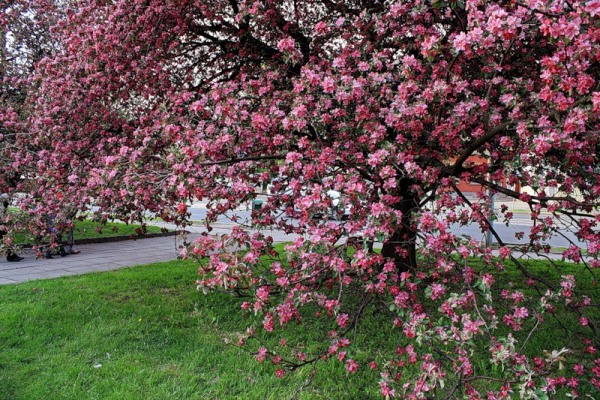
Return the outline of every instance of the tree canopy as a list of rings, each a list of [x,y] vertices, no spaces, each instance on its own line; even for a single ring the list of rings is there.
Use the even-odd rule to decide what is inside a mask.
[[[201,265],[198,286],[206,290],[221,288],[251,297],[242,307],[264,317],[261,329],[269,331],[295,324],[316,313],[331,324],[323,331],[328,346],[286,359],[281,348],[261,350],[258,357],[278,360],[290,368],[337,356],[351,373],[360,367],[350,355],[348,334],[368,304],[385,304],[380,314],[399,344],[380,359],[382,395],[425,399],[451,381],[451,395],[479,398],[507,398],[518,392],[526,398],[556,390],[600,387],[597,298],[588,292],[579,293],[573,275],[564,275],[558,285],[532,273],[492,228],[497,247],[455,234],[450,225],[478,224],[484,233],[493,217],[510,223],[513,213],[503,208],[495,217],[485,205],[496,192],[526,202],[532,226],[524,255],[547,254],[549,238],[571,228],[587,248],[571,243],[562,256],[579,264],[594,282],[599,265],[600,115],[600,1],[420,1],[378,1],[96,0],[64,4],[51,29],[56,47],[29,72],[25,114],[4,119],[26,131],[12,153],[10,168],[26,178],[14,190],[28,191],[21,206],[43,213],[60,206],[64,194],[109,215],[135,219],[148,210],[175,222],[186,223],[188,201],[204,199],[210,203],[209,225],[220,215],[256,198],[267,183],[271,190],[261,209],[253,211],[252,230],[236,228],[224,239],[205,234],[185,254],[209,259]],[[558,367],[566,353],[556,348],[552,356],[522,352],[530,337],[558,308],[577,322],[564,327],[581,339],[579,345],[565,344],[572,361],[566,371]],[[270,228],[297,234],[298,239],[286,246],[286,256],[264,269],[260,258],[274,257]],[[493,285],[510,259],[533,290]],[[492,362],[504,368],[500,378],[491,378],[470,360],[475,351],[487,351]],[[456,188],[461,179],[486,187],[475,203]],[[417,372],[397,375],[405,363],[418,365]],[[483,257],[485,268],[470,267],[471,257]],[[335,209],[331,190],[339,191],[342,207]],[[479,382],[499,382],[498,387],[482,391]],[[381,251],[373,251],[371,242],[381,243]],[[503,312],[496,304],[512,302]],[[471,163],[474,155],[487,162]]]

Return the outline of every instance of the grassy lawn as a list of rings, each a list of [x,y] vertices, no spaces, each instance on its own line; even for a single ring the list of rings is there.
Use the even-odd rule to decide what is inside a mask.
[[[248,321],[240,319],[239,300],[226,295],[213,294],[206,296],[196,290],[194,284],[197,268],[191,262],[178,261],[137,267],[111,272],[0,286],[0,399],[218,399],[318,399],[369,398],[369,393],[362,392],[362,388],[376,380],[376,376],[355,374],[348,376],[340,363],[321,363],[321,371],[308,388],[298,391],[310,377],[309,369],[279,379],[274,376],[275,367],[271,364],[257,364],[254,358],[233,345],[226,345],[223,338],[231,338],[235,344],[237,335],[245,331]]]
[[[313,379],[310,368],[305,368],[279,379],[274,376],[275,366],[270,363],[256,363],[253,357],[234,345],[252,321],[240,318],[240,299],[216,293],[205,296],[194,287],[198,265],[188,261],[175,261],[88,275],[30,282],[17,285],[0,286],[0,400],[63,399],[355,399],[380,398],[377,383],[380,374],[367,368],[368,362],[398,345],[398,332],[382,321],[382,308],[373,307],[366,311],[363,323],[349,335],[354,344],[349,355],[361,364],[359,372],[350,376],[338,360],[319,362]],[[552,321],[532,336],[526,353],[559,348],[573,339]],[[289,343],[302,340],[324,345],[315,328],[320,323],[307,317],[301,330],[294,327],[285,334]],[[551,278],[569,273],[586,274],[580,267],[559,263],[556,267],[536,261],[527,266]],[[499,286],[519,281],[519,274],[508,266]],[[590,279],[587,292],[597,301],[600,291]],[[487,370],[489,355],[477,363],[480,370]],[[275,342],[280,338],[277,334],[265,340]]]
[[[112,222],[108,222],[104,224],[90,220],[84,220],[82,221],[76,221],[75,225],[74,236],[76,240],[108,237],[125,236],[137,236],[137,231],[142,227],[139,225],[129,225],[124,223]],[[34,243],[34,237],[26,232],[19,232],[14,235],[14,242],[20,244],[29,243]],[[161,228],[159,227],[147,225],[147,233],[157,233],[161,232]]]

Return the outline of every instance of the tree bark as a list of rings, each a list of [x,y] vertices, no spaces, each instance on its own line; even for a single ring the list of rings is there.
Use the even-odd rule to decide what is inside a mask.
[[[417,232],[416,228],[412,223],[412,215],[418,208],[418,202],[416,196],[407,196],[397,205],[397,209],[402,212],[402,218],[397,230],[383,243],[381,254],[386,258],[393,259],[398,272],[404,272],[416,269],[416,246]]]

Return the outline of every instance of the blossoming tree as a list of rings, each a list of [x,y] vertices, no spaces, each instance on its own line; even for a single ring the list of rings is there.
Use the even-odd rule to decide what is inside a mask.
[[[135,219],[148,210],[180,223],[186,220],[188,200],[206,199],[210,209],[208,224],[255,198],[266,183],[270,190],[262,207],[252,213],[252,229],[237,227],[224,237],[203,236],[185,252],[188,256],[209,259],[199,267],[198,287],[204,290],[222,289],[251,297],[242,304],[243,311],[259,315],[262,322],[241,342],[267,331],[321,327],[325,340],[311,345],[284,341],[276,346],[255,348],[257,359],[277,363],[277,374],[325,359],[338,359],[351,374],[371,366],[379,371],[381,393],[386,397],[428,398],[434,396],[485,398],[535,397],[550,393],[591,393],[600,387],[597,290],[594,294],[600,248],[598,234],[600,71],[600,1],[487,1],[375,1],[97,0],[75,3],[53,30],[62,38],[62,49],[37,65],[27,139],[39,150],[16,158],[17,167],[37,166],[35,189],[44,201],[36,210],[60,206],[55,191],[67,192],[87,203],[92,197],[100,212]],[[492,217],[510,224],[513,216],[505,207],[494,214],[487,205],[495,192],[525,202],[532,228],[516,236],[529,238],[519,254],[493,229]],[[555,281],[522,260],[533,254],[543,257],[550,251],[549,238],[572,229],[581,243],[571,243],[562,254],[581,274],[557,272]],[[350,336],[368,309],[375,313],[393,345],[383,346],[378,356],[360,358]],[[535,350],[527,345],[549,324],[558,324],[565,335],[559,346]],[[475,223],[493,236],[497,249],[472,238],[457,236],[453,227]],[[284,255],[274,252],[270,228],[296,234],[297,239],[286,245]],[[456,189],[460,179],[487,187],[475,202]],[[520,194],[513,186],[533,187],[531,194]],[[341,206],[334,207],[331,191],[338,191]],[[473,155],[487,159],[485,164],[470,163]]]
[[[20,123],[27,112],[24,106],[27,93],[24,80],[33,72],[35,63],[50,54],[54,43],[50,36],[49,27],[57,21],[53,18],[57,15],[52,4],[44,0],[31,4],[26,1],[18,0],[4,1],[0,4],[0,75],[1,79],[0,88],[0,164],[3,172],[0,178],[0,187],[4,190],[8,187],[14,187],[16,181],[20,177],[12,167],[13,146],[17,143],[16,135],[22,133]]]

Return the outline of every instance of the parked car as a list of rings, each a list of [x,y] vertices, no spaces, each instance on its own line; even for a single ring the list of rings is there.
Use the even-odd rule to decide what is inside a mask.
[[[331,200],[332,204],[328,212],[329,219],[338,220],[346,220],[349,218],[352,206],[349,204],[344,204],[342,196],[340,192],[335,190],[329,190],[326,194]]]

